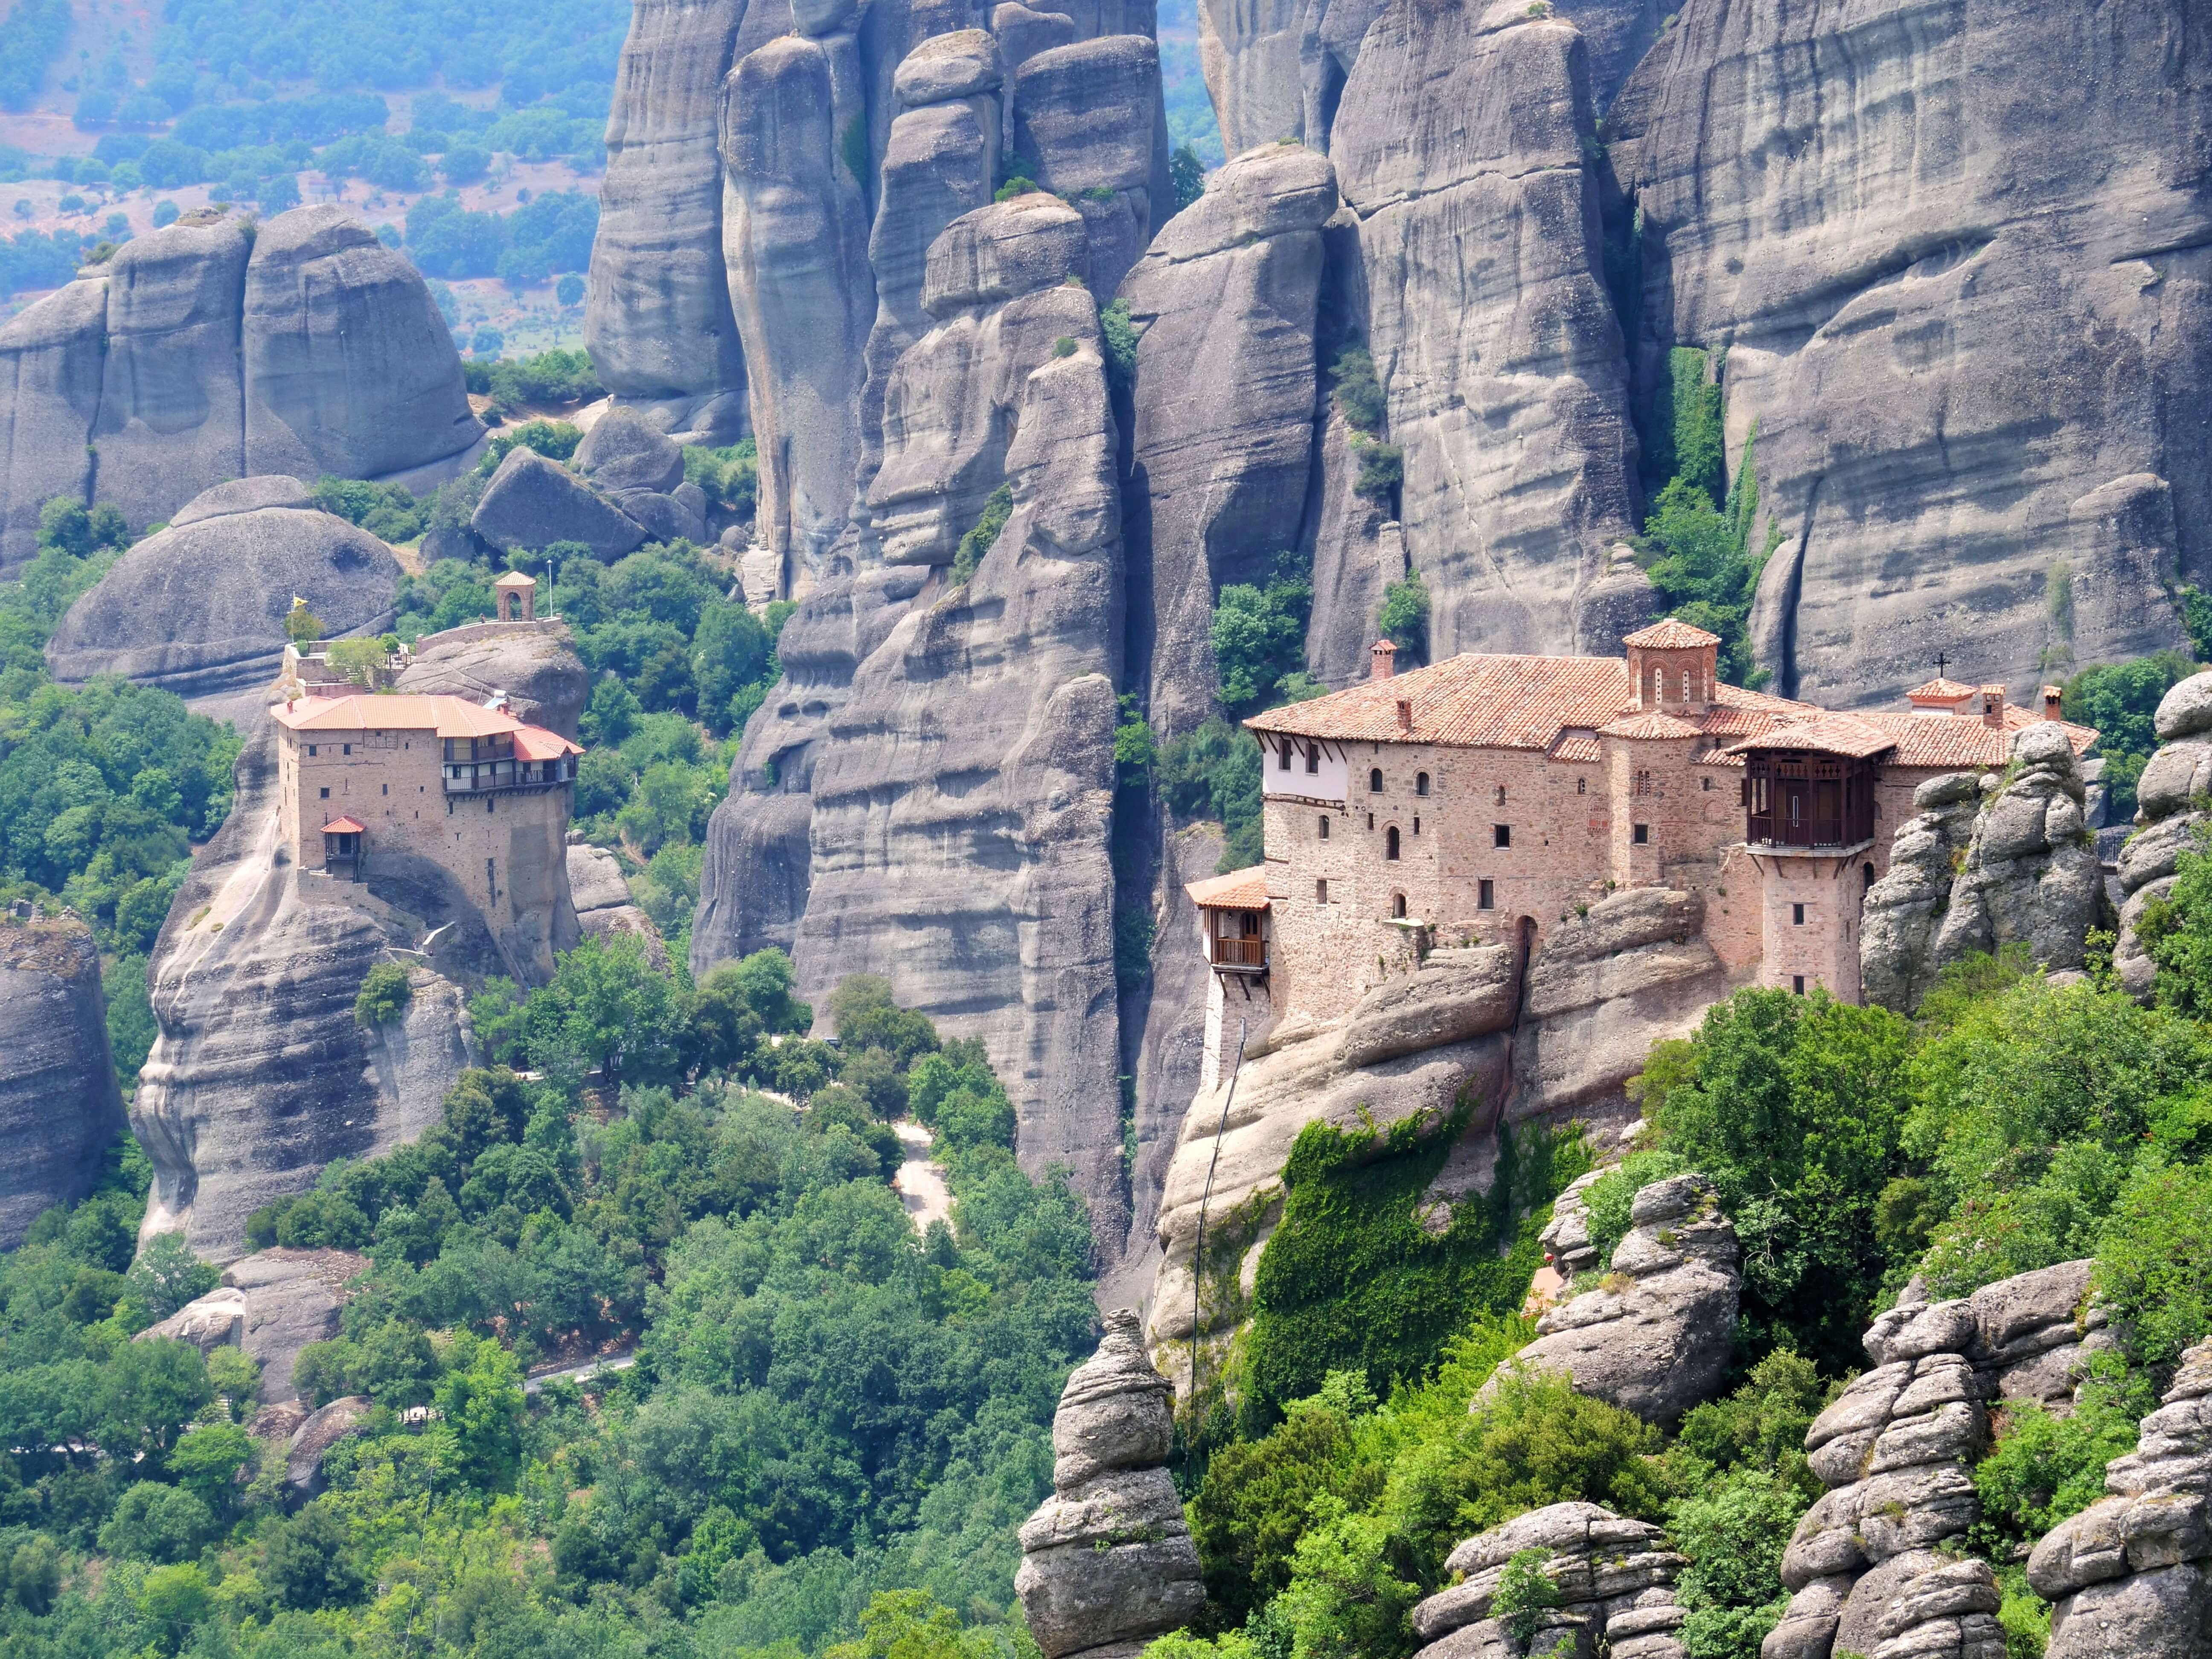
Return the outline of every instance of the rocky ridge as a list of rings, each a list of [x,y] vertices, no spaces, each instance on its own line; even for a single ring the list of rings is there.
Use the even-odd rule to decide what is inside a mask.
[[[283,212],[249,230],[243,222],[181,222],[126,241],[112,258],[0,328],[0,575],[31,557],[42,503],[56,495],[115,503],[136,532],[167,520],[186,502],[224,480],[285,472],[309,483],[321,475],[392,479],[424,489],[459,468],[483,435],[469,407],[453,341],[415,268],[343,209],[324,204]]]
[[[1030,1632],[1048,1659],[1130,1659],[1150,1637],[1187,1625],[1204,1604],[1198,1557],[1165,1464],[1172,1439],[1171,1388],[1146,1359],[1137,1314],[1120,1309],[1104,1316],[1105,1334],[1097,1352],[1070,1376],[1054,1419],[1054,1492],[1020,1528],[1023,1560],[1015,1583]]]
[[[2123,899],[2114,966],[2122,984],[2138,999],[2150,996],[2156,970],[2136,929],[2146,907],[2171,893],[2180,854],[2192,849],[2201,828],[2212,818],[2200,804],[2212,794],[2212,672],[2185,678],[2167,691],[2154,716],[2154,727],[2161,744],[2138,779],[2136,830],[2120,851],[2117,871]]]

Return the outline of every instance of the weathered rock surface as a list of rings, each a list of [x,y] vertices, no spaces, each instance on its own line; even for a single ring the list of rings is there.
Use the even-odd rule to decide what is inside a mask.
[[[287,1446],[287,1483],[297,1498],[311,1498],[325,1489],[321,1464],[324,1455],[343,1440],[359,1431],[373,1409],[373,1402],[365,1395],[351,1395],[335,1400],[310,1413],[292,1434]]]
[[[9,1151],[5,1169],[0,1171],[0,1250],[15,1248],[33,1218],[45,1209],[83,1197],[98,1175],[106,1149],[122,1129],[123,1109],[107,1039],[99,954],[89,930],[76,921],[20,921],[0,919],[0,1144]]]
[[[56,496],[89,500],[94,459],[85,441],[99,416],[109,279],[104,271],[78,279],[0,325],[0,572],[9,574],[33,555],[40,514],[45,502]]]
[[[515,717],[574,739],[591,682],[566,623],[544,618],[532,623],[489,623],[465,626],[418,640],[410,665],[398,677],[394,689],[405,693],[455,695],[482,703],[503,692]]]
[[[1047,1659],[1101,1650],[1133,1651],[1121,1646],[1185,1625],[1204,1605],[1197,1558],[1174,1486],[1164,1468],[1171,1437],[1171,1389],[1146,1357],[1139,1320],[1133,1310],[1118,1310],[1105,1316],[1106,1334],[1095,1355],[1070,1376],[1054,1421],[1054,1492],[1020,1529],[1024,1558],[1015,1583],[1030,1630]]]
[[[2086,818],[2081,769],[2063,726],[2048,721],[2023,728],[2014,741],[2008,782],[1987,795],[1930,952],[1936,969],[1978,952],[1992,953],[2008,945],[2025,945],[2036,962],[2052,971],[2079,969],[2084,965],[2086,936],[2104,914],[2102,878]]]
[[[1485,8],[1434,0],[1392,0],[1365,33],[1329,143],[1344,196],[1359,219],[1372,356],[1387,401],[1389,440],[1404,450],[1401,511],[1407,550],[1430,588],[1431,658],[1468,650],[1615,653],[1619,639],[1577,639],[1577,594],[1612,574],[1611,549],[1636,526],[1635,453],[1620,331],[1602,279],[1597,177],[1584,154],[1595,121],[1585,45],[1572,24],[1510,1]]]
[[[293,1370],[300,1352],[310,1343],[331,1340],[340,1334],[340,1314],[351,1296],[349,1282],[370,1270],[368,1257],[343,1250],[276,1248],[241,1258],[224,1270],[222,1285],[140,1335],[193,1340],[205,1353],[218,1346],[235,1346],[261,1364],[260,1395],[271,1404],[294,1398]]]
[[[1334,172],[1322,155],[1299,146],[1270,146],[1237,158],[1212,176],[1200,200],[1170,222],[1121,285],[1139,339],[1129,531],[1131,570],[1150,582],[1139,594],[1138,639],[1147,662],[1132,665],[1149,677],[1151,719],[1164,737],[1182,736],[1214,713],[1217,676],[1211,637],[1214,593],[1230,583],[1267,584],[1274,559],[1299,544],[1314,451],[1317,314],[1326,255],[1321,229],[1339,207]]]
[[[2160,1407],[2142,1421],[2138,1449],[2106,1465],[2107,1497],[2061,1523],[2038,1544],[2027,1563],[2028,1583],[2053,1605],[2048,1659],[2200,1659],[2212,1649],[2212,1343],[2201,1343],[2185,1353]]]
[[[338,881],[293,866],[278,829],[274,727],[264,720],[249,737],[238,764],[232,816],[196,859],[152,953],[149,977],[158,1033],[131,1108],[131,1123],[155,1170],[142,1237],[180,1231],[198,1254],[222,1262],[242,1255],[246,1219],[254,1209],[310,1187],[331,1158],[376,1157],[441,1120],[443,1097],[471,1056],[462,986],[437,971],[441,961],[530,980],[534,963],[515,962],[441,869],[389,853],[364,884]],[[447,925],[428,965],[410,968],[410,997],[404,1016],[388,1025],[364,1030],[353,1010],[362,977],[392,945],[415,950]]]
[[[1082,216],[1087,232],[1086,281],[1102,301],[1114,295],[1172,208],[1172,196],[1163,188],[1164,122],[1157,44],[1146,35],[1112,34],[1041,52],[1021,64],[1014,76],[1014,149],[1018,165],[1043,189],[1070,198]]]
[[[1631,1230],[1616,1247],[1603,1284],[1545,1312],[1538,1322],[1539,1340],[1521,1351],[1511,1364],[1526,1372],[1565,1372],[1577,1392],[1607,1401],[1648,1420],[1669,1425],[1717,1392],[1728,1369],[1741,1287],[1741,1259],[1734,1225],[1717,1208],[1716,1190],[1705,1176],[1684,1174],[1644,1188],[1633,1199]]]
[[[665,942],[647,913],[634,902],[617,860],[603,848],[573,842],[566,848],[566,870],[580,935],[591,939],[621,935],[635,937],[642,941],[647,961],[664,970],[670,962]]]
[[[1519,964],[1510,947],[1487,946],[1432,951],[1413,975],[1388,981],[1364,997],[1349,1015],[1343,1039],[1343,1060],[1347,1066],[1360,1067],[1500,1031],[1510,1023],[1519,1001]]]
[[[343,520],[309,507],[303,487],[283,477],[217,485],[191,502],[173,526],[134,545],[61,619],[46,647],[47,663],[58,681],[78,684],[97,674],[117,674],[189,696],[240,690],[268,682],[282,657],[292,599],[304,598],[331,637],[380,632],[393,620],[399,567],[385,543]]]
[[[469,525],[472,532],[501,550],[540,550],[556,541],[576,541],[588,545],[596,557],[611,562],[636,549],[648,538],[646,528],[591,488],[577,473],[524,446],[512,449],[486,484]]]
[[[2154,717],[2154,728],[2161,745],[2138,780],[2136,830],[2119,854],[2118,878],[2123,899],[2114,966],[2122,984],[2138,999],[2149,998],[2156,969],[2136,929],[2145,907],[2171,891],[2179,853],[2191,848],[2209,817],[2194,805],[2212,793],[2212,672],[2185,678],[2167,691]]]
[[[1861,963],[1863,992],[1868,1002],[1904,1012],[1914,1010],[1938,975],[1931,946],[1953,901],[1953,890],[1973,833],[1980,801],[1980,775],[1963,772],[1929,779],[1914,790],[1915,816],[1899,827],[1893,840],[1888,871],[1868,892],[1862,912]]]
[[[2203,568],[2208,460],[2196,416],[2209,374],[2197,264],[2206,222],[2195,153],[2208,94],[2179,64],[2203,45],[2205,20],[2189,11],[2113,21],[2058,0],[1930,6],[1887,1],[1842,9],[1798,5],[1688,7],[1640,64],[1610,114],[1614,170],[1635,199],[1643,271],[1639,374],[1660,385],[1670,346],[1724,347],[1729,462],[1739,465],[1754,425],[1760,512],[1753,546],[1780,535],[1760,581],[1753,635],[1780,692],[1839,705],[1883,700],[1920,681],[1940,649],[1960,678],[2032,690],[2047,653],[2086,663],[2117,660],[2181,642],[2172,573]]]
[[[722,248],[723,179],[717,141],[722,84],[747,33],[789,27],[787,9],[779,26],[769,21],[779,6],[758,0],[637,0],[620,62],[606,138],[608,155],[587,287],[584,334],[595,370],[617,401],[637,408],[660,429],[695,432],[713,444],[732,442],[744,428],[745,386],[742,352],[729,297]]]
[[[1459,1582],[1415,1605],[1411,1624],[1422,1645],[1415,1659],[1518,1659],[1522,1653],[1549,1654],[1563,1641],[1577,1655],[1607,1652],[1624,1659],[1680,1659],[1686,1651],[1677,1633],[1686,1620],[1672,1586],[1688,1560],[1669,1549],[1662,1529],[1584,1502],[1569,1502],[1531,1511],[1460,1544],[1447,1559],[1447,1571]],[[1516,1555],[1532,1550],[1544,1552],[1543,1571],[1559,1595],[1559,1606],[1541,1613],[1533,1639],[1523,1645],[1492,1614],[1507,1565]]]
[[[613,407],[587,431],[574,456],[576,467],[595,490],[657,540],[684,538],[698,544],[707,540],[704,492],[684,481],[683,450],[655,428],[644,414],[628,406]]]
[[[719,144],[726,173],[722,233],[731,299],[743,344],[760,461],[755,539],[783,561],[786,582],[817,575],[846,523],[859,455],[865,344],[878,308],[868,258],[868,179],[848,164],[846,135],[867,130],[866,79],[856,36],[848,28],[812,38],[799,33],[770,41],[740,61],[725,82]]]
[[[1783,1583],[1795,1594],[1786,1613],[1761,1649],[1765,1659],[1848,1652],[1894,1656],[1939,1653],[2000,1659],[2006,1649],[1995,1616],[2001,1597],[1988,1565],[1949,1553],[1979,1516],[1970,1468],[1988,1444],[1986,1401],[2028,1397],[2064,1412],[2102,1335],[2104,1316],[2087,1302],[2090,1263],[2077,1261],[1989,1285],[1968,1297],[1932,1304],[1908,1299],[1876,1319],[1863,1341],[1875,1368],[1860,1376],[1808,1430],[1805,1443],[1814,1472],[1831,1488],[1802,1518],[1782,1561]]]
[[[343,208],[324,204],[278,214],[259,228],[246,270],[241,334],[245,397],[244,473],[372,477],[403,473],[468,452],[484,434],[470,408],[447,330],[420,275],[404,256],[384,246],[367,226]]]
[[[161,521],[212,485],[255,473],[397,477],[424,489],[458,465],[483,435],[466,404],[457,354],[419,275],[343,210],[323,204],[275,216],[249,237],[240,222],[178,224],[129,240],[102,269],[39,302],[0,331],[0,390],[9,393],[0,422],[0,571],[32,556],[40,506],[53,495],[116,504],[136,531]]]
[[[1708,1006],[1732,989],[1729,973],[1705,935],[1703,906],[1694,893],[1663,888],[1640,888],[1613,893],[1555,927],[1528,964],[1513,1059],[1514,1097],[1507,1113],[1512,1121],[1625,1104],[1626,1081],[1641,1071],[1654,1042],[1689,1034]]]

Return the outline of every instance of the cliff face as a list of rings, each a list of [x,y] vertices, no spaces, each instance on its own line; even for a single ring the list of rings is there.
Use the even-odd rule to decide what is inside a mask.
[[[2179,642],[2172,584],[2205,565],[2206,442],[2195,409],[2212,367],[2205,345],[2204,85],[2191,66],[2212,43],[2206,17],[2189,7],[2133,12],[1966,0],[1826,6],[1784,3],[1690,6],[1637,70],[1610,118],[1615,163],[1641,220],[1640,375],[1657,375],[1669,345],[1723,349],[1732,467],[1755,433],[1762,514],[1754,546],[1779,533],[1759,586],[1757,641],[1783,692],[1832,702],[1890,696],[1922,680],[1940,648],[1966,678],[2027,688],[2039,660],[2108,661]]]
[[[89,930],[76,921],[0,921],[0,1141],[9,1153],[0,1179],[0,1249],[14,1249],[40,1211],[83,1197],[99,1172],[105,1150],[122,1127],[123,1107],[108,1045],[98,952]]]
[[[469,410],[453,342],[414,267],[341,209],[317,205],[276,216],[249,236],[240,223],[178,224],[128,241],[107,264],[29,308],[0,331],[0,385],[14,393],[0,409],[0,574],[32,556],[40,507],[55,494],[115,503],[137,531],[168,518],[211,485],[258,473],[392,478],[425,488],[457,467],[483,433]]]

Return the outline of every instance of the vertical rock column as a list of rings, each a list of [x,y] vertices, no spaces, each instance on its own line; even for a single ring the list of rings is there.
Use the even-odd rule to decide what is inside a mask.
[[[99,954],[90,932],[77,921],[0,921],[0,1145],[9,1149],[5,1167],[0,1169],[0,1250],[15,1248],[40,1212],[83,1197],[97,1176],[106,1148],[123,1127],[123,1109],[108,1043]]]
[[[46,501],[58,495],[82,501],[89,497],[92,461],[87,443],[100,410],[109,283],[106,272],[74,282],[0,326],[0,574],[9,574],[35,555],[40,514]]]
[[[1182,736],[1214,712],[1216,673],[1210,638],[1215,592],[1227,583],[1266,583],[1274,556],[1298,547],[1313,457],[1316,316],[1325,255],[1321,229],[1338,208],[1334,173],[1323,156],[1298,146],[1271,146],[1237,158],[1214,175],[1200,200],[1164,228],[1121,286],[1139,336],[1129,543],[1132,574],[1150,591],[1136,620],[1149,671],[1151,719],[1164,737]]]
[[[1165,1464],[1172,1440],[1171,1389],[1145,1355],[1138,1316],[1125,1308],[1105,1316],[1106,1335],[1094,1356],[1070,1376],[1054,1419],[1054,1493],[1023,1525],[1019,1538],[1025,1556],[1015,1583],[1031,1634],[1048,1659],[1123,1659],[1138,1652],[1147,1638],[1188,1623],[1204,1605],[1198,1558]]]
[[[1950,904],[1953,884],[1971,840],[1981,797],[1979,775],[1969,771],[1932,777],[1916,787],[1912,801],[1918,812],[1896,831],[1888,871],[1868,892],[1862,914],[1861,964],[1863,990],[1868,1002],[1902,1012],[1915,1010],[1937,976],[1930,946]]]
[[[744,351],[760,460],[757,539],[781,561],[784,591],[801,591],[820,574],[845,523],[858,459],[865,344],[878,307],[868,261],[870,154],[865,72],[853,23],[853,0],[795,8],[799,33],[776,40],[745,57],[725,82],[720,137],[726,173],[723,237],[730,293]]]
[[[744,368],[723,263],[723,178],[717,143],[720,94],[748,13],[781,9],[766,0],[635,0],[629,33],[623,50],[607,134],[608,157],[590,270],[584,336],[598,374],[618,402],[641,406],[665,429],[696,431],[714,442],[731,441],[744,421]]]
[[[1635,453],[1622,335],[1602,280],[1596,177],[1585,158],[1595,125],[1586,51],[1575,27],[1525,4],[1448,5],[1441,0],[1393,0],[1367,32],[1330,140],[1344,195],[1358,217],[1370,308],[1369,344],[1387,398],[1390,441],[1404,449],[1401,513],[1407,551],[1431,592],[1431,658],[1463,651],[1613,653],[1619,639],[1577,638],[1577,595],[1614,574],[1611,550],[1633,529]]]
[[[1038,53],[1016,73],[1013,110],[1016,163],[1044,188],[1073,203],[1085,219],[1089,235],[1087,282],[1102,303],[1113,295],[1173,206],[1156,175],[1156,128],[1163,122],[1158,46],[1149,36],[1109,35]]]
[[[2119,853],[2118,876],[2124,901],[2115,967],[2123,985],[2140,1000],[2149,997],[2156,971],[2136,931],[2145,907],[2171,893],[2180,854],[2193,848],[2195,835],[2207,817],[2196,804],[2212,793],[2212,672],[2191,676],[2169,690],[2154,714],[2154,731],[2162,745],[2145,768],[2137,785],[2137,830]]]

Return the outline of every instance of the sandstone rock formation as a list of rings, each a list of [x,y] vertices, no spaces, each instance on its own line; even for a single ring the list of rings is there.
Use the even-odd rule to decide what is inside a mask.
[[[744,34],[789,27],[788,10],[779,25],[769,21],[777,6],[745,0],[637,0],[617,72],[587,290],[584,336],[598,375],[619,403],[636,407],[660,430],[696,433],[709,443],[726,443],[741,435],[744,423],[744,367],[723,264],[721,228],[723,184],[716,141],[721,88]]]
[[[608,501],[575,472],[524,446],[512,449],[486,484],[470,522],[470,529],[484,541],[502,550],[538,550],[557,541],[578,541],[590,547],[595,556],[611,562],[636,549],[648,538],[645,526]]]
[[[2138,780],[2136,831],[2119,853],[2118,874],[2123,902],[2114,965],[2122,984],[2140,1000],[2149,997],[2156,970],[2136,929],[2146,906],[2170,893],[2180,853],[2194,849],[2197,836],[2209,817],[2196,804],[2212,793],[2212,672],[2185,678],[2167,691],[2154,715],[2154,728],[2161,745]]]
[[[1130,568],[1150,580],[1137,594],[1137,635],[1148,660],[1131,666],[1149,678],[1148,707],[1157,731],[1179,737],[1214,712],[1217,674],[1211,640],[1214,594],[1230,583],[1267,584],[1275,558],[1299,546],[1314,448],[1318,311],[1325,259],[1322,228],[1339,208],[1334,173],[1324,158],[1299,146],[1270,146],[1237,158],[1214,175],[1199,202],[1169,222],[1121,286],[1139,337],[1134,415]]]
[[[1875,1368],[1860,1376],[1807,1431],[1812,1469],[1831,1489],[1802,1516],[1782,1561],[1782,1580],[1794,1595],[1783,1620],[1764,1641],[1762,1659],[1825,1659],[1831,1652],[1895,1655],[1946,1652],[2000,1659],[2006,1648],[1995,1616],[2002,1597],[1987,1565],[1946,1553],[1978,1518],[1978,1498],[1968,1468],[1988,1443],[1987,1400],[2021,1396],[2066,1409],[2104,1321],[2086,1302],[2089,1262],[2069,1263],[1984,1287],[1970,1297],[1940,1303],[1907,1301],[1879,1317],[1864,1339]]]
[[[137,531],[164,520],[211,485],[256,473],[288,472],[308,483],[323,474],[393,478],[425,489],[459,466],[483,435],[469,410],[452,340],[414,267],[340,208],[301,207],[264,222],[250,239],[239,222],[179,223],[127,241],[106,264],[31,307],[0,331],[0,574],[32,556],[40,506],[54,495],[114,502]]]
[[[1576,637],[1577,596],[1612,573],[1611,549],[1636,526],[1635,454],[1620,330],[1602,279],[1597,173],[1584,153],[1595,125],[1585,45],[1570,22],[1510,0],[1482,8],[1425,0],[1392,0],[1365,33],[1330,141],[1343,195],[1358,217],[1371,353],[1387,399],[1389,441],[1404,450],[1401,512],[1407,551],[1430,587],[1431,657],[1467,650],[1613,653],[1619,640]]]
[[[2201,499],[2211,480],[2195,413],[2207,374],[2203,294],[2163,280],[2194,258],[2203,222],[2192,158],[2207,93],[2179,66],[2203,40],[2203,19],[2166,12],[2116,27],[2063,0],[1925,8],[1887,0],[1847,11],[1797,6],[1686,8],[1635,71],[1607,121],[1614,167],[1640,223],[1639,380],[1659,386],[1668,347],[1724,348],[1730,471],[1753,446],[1760,506],[1753,548],[1776,546],[1761,577],[1754,637],[1780,692],[1837,704],[1885,699],[1922,680],[1939,649],[1962,678],[2032,689],[2046,654],[2087,665],[2180,644],[2173,572],[2205,568]]]
[[[1168,215],[1173,198],[1164,173],[1164,125],[1157,44],[1145,35],[1110,34],[1037,53],[1015,71],[1013,149],[1017,164],[1042,187],[1075,203],[1087,230],[1085,280],[1102,302],[1115,293]]]
[[[1585,1502],[1568,1502],[1534,1510],[1461,1543],[1445,1563],[1456,1583],[1416,1605],[1411,1617],[1415,1637],[1423,1644],[1415,1659],[1520,1659],[1522,1654],[1551,1654],[1563,1644],[1575,1654],[1607,1653],[1618,1659],[1680,1659],[1687,1651],[1677,1634],[1685,1619],[1672,1587],[1688,1560],[1668,1548],[1662,1529]],[[1516,1555],[1532,1549],[1545,1552],[1544,1572],[1559,1597],[1558,1607],[1540,1612],[1533,1638],[1523,1644],[1492,1613],[1507,1565]]]
[[[98,951],[89,930],[75,921],[21,921],[0,919],[0,1141],[9,1152],[0,1175],[0,1250],[15,1248],[39,1212],[83,1197],[98,1175],[106,1149],[123,1128],[123,1109],[107,1040]]]
[[[286,1482],[295,1498],[307,1498],[320,1493],[325,1486],[320,1464],[325,1455],[343,1440],[360,1431],[374,1405],[366,1395],[349,1395],[334,1401],[308,1414],[290,1436],[286,1450]]]
[[[1868,1000],[1910,1012],[1948,964],[2014,945],[2026,945],[2036,963],[2053,971],[2079,970],[2084,964],[2087,936],[2104,914],[2103,883],[2092,833],[2086,825],[2086,793],[2079,763],[2061,726],[2046,721],[2023,728],[2014,742],[2014,763],[2004,775],[1959,774],[1932,779],[1915,790],[1918,815],[1899,830],[1890,871],[1869,891],[1861,937],[1862,972]]]
[[[490,623],[467,625],[418,640],[409,666],[398,676],[393,689],[404,693],[454,695],[483,702],[502,692],[516,718],[574,739],[591,682],[566,623],[543,618],[533,624]]]
[[[267,682],[281,660],[293,599],[305,599],[331,638],[380,632],[393,621],[399,567],[385,543],[343,520],[314,508],[306,487],[289,477],[248,478],[209,489],[185,506],[169,528],[136,544],[62,618],[46,648],[50,671],[64,684],[80,684],[97,674],[117,674],[191,696],[245,690]]]
[[[1187,1624],[1204,1605],[1197,1555],[1165,1465],[1171,1441],[1171,1389],[1146,1358],[1139,1318],[1121,1309],[1105,1316],[1106,1334],[1095,1355],[1071,1374],[1054,1420],[1054,1492],[1020,1528],[1024,1559],[1015,1583],[1030,1631],[1047,1659],[1122,1659],[1148,1638]]]
[[[619,864],[612,854],[582,842],[572,842],[566,849],[567,878],[580,934],[587,938],[623,934],[642,940],[647,961],[665,970],[670,963],[666,946],[659,931],[647,914],[634,902]]]
[[[310,1343],[331,1340],[341,1334],[340,1314],[351,1296],[349,1283],[370,1269],[368,1258],[347,1250],[276,1248],[241,1258],[224,1270],[221,1285],[138,1335],[191,1340],[205,1353],[218,1346],[237,1347],[261,1364],[260,1396],[272,1405],[295,1397],[292,1373],[300,1352]]]
[[[1538,1322],[1539,1340],[1521,1351],[1511,1364],[1522,1370],[1564,1372],[1580,1393],[1601,1398],[1653,1422],[1671,1425],[1717,1393],[1729,1367],[1741,1284],[1740,1255],[1734,1225],[1717,1208],[1716,1191],[1705,1176],[1681,1175],[1645,1187],[1633,1198],[1631,1230],[1615,1248],[1603,1283],[1543,1313]]]
[[[331,1158],[375,1157],[441,1120],[443,1097],[471,1056],[462,986],[439,968],[535,978],[536,963],[516,960],[439,869],[392,853],[361,884],[296,869],[278,832],[274,726],[264,721],[248,738],[236,770],[234,806],[223,828],[198,855],[154,949],[148,972],[158,1034],[131,1108],[131,1122],[155,1171],[141,1237],[181,1231],[198,1254],[222,1261],[241,1255],[247,1215],[276,1198],[307,1189]],[[428,959],[410,956],[410,994],[404,1015],[390,1024],[364,1030],[353,1005],[368,967],[387,958],[386,945],[431,950]]]
[[[2061,1523],[2038,1544],[2027,1565],[2029,1583],[2053,1605],[2047,1659],[2198,1659],[2212,1650],[2212,1343],[2201,1343],[2186,1352],[2160,1407],[2142,1421],[2138,1449],[2107,1464],[2106,1487],[2110,1495]]]
[[[1981,775],[1960,772],[1932,778],[1916,787],[1912,801],[1918,812],[1896,830],[1888,871],[1868,891],[1861,915],[1861,986],[1867,1002],[1907,1012],[1916,1008],[1938,975],[1931,946],[1952,903],[1953,890],[1974,831],[1981,799]]]

